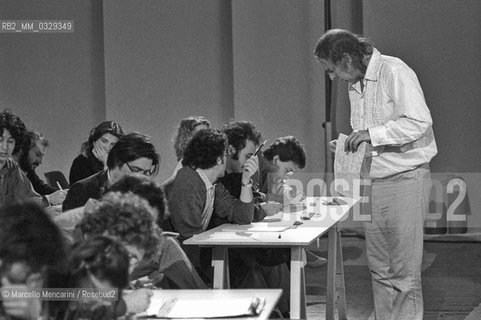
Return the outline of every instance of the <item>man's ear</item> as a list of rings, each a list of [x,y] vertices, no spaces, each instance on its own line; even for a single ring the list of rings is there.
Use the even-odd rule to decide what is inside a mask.
[[[280,159],[278,155],[275,155],[273,158],[273,163],[277,165],[277,163]]]
[[[229,157],[233,158],[232,157],[236,154],[236,148],[234,146],[230,145],[229,144],[227,152]]]
[[[353,61],[351,55],[347,53],[343,53],[342,60],[342,64],[346,70],[347,69],[351,67],[352,67],[352,63]]]

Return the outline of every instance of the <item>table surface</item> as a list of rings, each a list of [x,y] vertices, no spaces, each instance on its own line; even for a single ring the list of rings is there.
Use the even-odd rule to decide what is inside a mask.
[[[274,216],[267,217],[263,221],[252,223],[247,225],[225,224],[195,235],[183,242],[187,245],[217,246],[224,245],[231,247],[236,246],[262,246],[266,247],[273,246],[306,246],[310,244],[326,232],[336,223],[347,217],[349,210],[357,200],[351,198],[335,197],[342,200],[346,203],[342,205],[328,205],[334,197],[308,197],[303,206],[292,212],[286,212],[280,213]],[[294,225],[295,221],[303,223],[297,226]],[[309,217],[308,221],[302,218]]]
[[[256,316],[237,317],[234,319],[257,319],[259,320],[268,319],[270,315],[277,303],[281,295],[282,291],[281,289],[201,289],[197,290],[154,290],[154,294],[151,299],[151,306],[148,308],[159,309],[162,307],[163,303],[174,298],[178,301],[187,300],[211,301],[215,300],[220,301],[225,304],[229,299],[233,301],[237,299],[258,297],[265,298],[265,305],[261,313]],[[155,319],[150,317],[139,317],[139,319]],[[221,318],[225,320],[230,318]]]

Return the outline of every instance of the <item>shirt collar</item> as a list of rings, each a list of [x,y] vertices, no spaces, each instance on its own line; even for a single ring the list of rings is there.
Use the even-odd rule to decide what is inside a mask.
[[[373,52],[370,59],[369,63],[367,67],[366,73],[364,77],[366,80],[373,81],[377,81],[378,76],[381,65],[381,53],[375,48],[373,48]]]
[[[208,178],[201,169],[196,169],[196,171],[199,175],[200,177],[203,181],[205,185],[207,190],[208,190],[214,186],[210,181]]]
[[[364,86],[366,85],[367,81],[377,81],[377,79],[381,65],[381,53],[375,48],[373,48],[373,52],[366,70],[366,73],[364,77],[354,84],[349,84],[349,89],[357,91],[360,94],[362,94],[360,81],[361,82],[362,81]]]
[[[2,176],[6,174],[14,168],[18,166],[15,161],[14,161],[10,158],[11,159],[7,159],[5,164],[0,170],[0,176]]]

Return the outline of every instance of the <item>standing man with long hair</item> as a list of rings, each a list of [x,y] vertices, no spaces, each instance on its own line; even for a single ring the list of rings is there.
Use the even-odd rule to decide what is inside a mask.
[[[334,29],[326,32],[318,41],[314,54],[332,80],[337,78],[347,82],[351,107],[351,124],[353,131],[346,140],[344,147],[345,152],[357,152],[359,145],[365,142],[368,146],[365,156],[372,159],[368,177],[371,182],[370,200],[372,207],[371,220],[365,223],[366,247],[368,264],[372,277],[376,320],[387,319],[423,319],[423,300],[421,282],[421,269],[423,249],[423,222],[428,206],[428,198],[430,187],[430,173],[429,162],[438,153],[432,128],[432,118],[416,75],[413,70],[398,58],[383,55],[365,39],[346,30]]]

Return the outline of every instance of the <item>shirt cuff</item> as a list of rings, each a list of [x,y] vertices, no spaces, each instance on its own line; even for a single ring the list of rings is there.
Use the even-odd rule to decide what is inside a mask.
[[[368,129],[369,134],[371,139],[371,143],[373,147],[384,145],[388,144],[387,135],[387,128],[384,126],[380,126],[376,127],[373,127]]]

